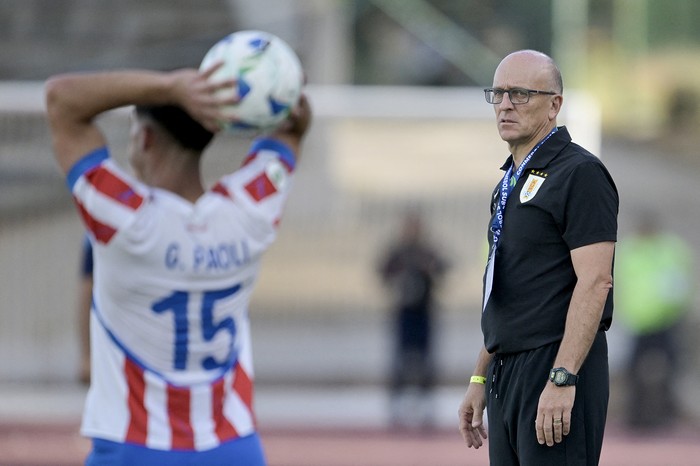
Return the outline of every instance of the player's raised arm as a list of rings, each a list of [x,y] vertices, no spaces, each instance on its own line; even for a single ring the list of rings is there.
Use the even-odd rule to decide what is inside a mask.
[[[95,123],[95,118],[105,111],[129,105],[179,105],[209,130],[216,131],[222,118],[221,105],[228,101],[215,94],[217,90],[228,83],[214,83],[207,79],[214,69],[201,73],[191,68],[166,73],[138,70],[92,73],[79,73],[58,75],[49,79],[46,84],[46,107],[55,155],[62,170],[66,173],[83,155],[106,144],[105,138]]]

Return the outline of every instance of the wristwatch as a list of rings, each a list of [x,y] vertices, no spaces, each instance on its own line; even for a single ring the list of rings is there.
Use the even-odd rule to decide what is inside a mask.
[[[578,379],[578,375],[572,374],[562,367],[551,369],[549,376],[549,380],[557,386],[571,386],[575,385]]]

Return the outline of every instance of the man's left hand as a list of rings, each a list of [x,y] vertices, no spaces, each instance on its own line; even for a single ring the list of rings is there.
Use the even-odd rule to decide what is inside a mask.
[[[552,446],[556,443],[560,443],[566,435],[570,432],[571,422],[571,413],[575,397],[576,390],[576,386],[557,386],[548,381],[539,399],[537,413],[537,417],[535,421],[535,427],[538,443]]]

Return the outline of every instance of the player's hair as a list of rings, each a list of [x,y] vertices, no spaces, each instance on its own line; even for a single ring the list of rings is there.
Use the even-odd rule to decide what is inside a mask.
[[[136,106],[136,113],[139,117],[148,118],[155,122],[161,127],[176,141],[184,148],[200,152],[202,152],[211,141],[214,135],[195,120],[179,106],[169,105],[162,106]]]

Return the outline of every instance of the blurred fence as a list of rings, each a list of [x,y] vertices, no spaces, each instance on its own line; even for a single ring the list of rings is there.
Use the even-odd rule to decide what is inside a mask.
[[[356,324],[382,325],[388,302],[374,272],[379,255],[395,232],[406,205],[421,207],[432,237],[450,259],[453,266],[440,296],[445,320],[478,329],[480,294],[489,193],[501,174],[499,168],[508,151],[497,135],[491,107],[484,102],[481,90],[468,88],[309,87],[308,92],[316,114],[278,239],[265,258],[260,279],[252,305],[253,322],[274,323],[279,332],[268,332],[270,337],[282,335],[287,325],[298,321],[311,330],[301,338],[315,338],[314,327],[323,328],[327,338],[342,338],[343,322],[357,328],[357,334],[380,342],[374,346],[386,350],[386,334],[379,330],[365,331]],[[77,286],[82,229],[62,179],[54,163],[44,116],[41,83],[5,83],[0,86],[0,356],[0,381],[66,381],[75,379],[78,367]],[[561,122],[567,124],[575,138],[596,152],[600,145],[599,115],[595,106],[584,96],[570,93]],[[205,158],[205,176],[207,184],[239,165],[248,142],[224,134],[215,141]],[[117,158],[124,155],[128,132],[127,111],[116,111],[102,117],[101,124]],[[261,348],[260,354],[277,358],[277,367],[291,378],[304,373],[294,369],[294,358],[282,350]],[[446,343],[461,368],[472,361],[473,353],[466,354],[461,343]],[[346,351],[338,364],[362,366],[363,351]],[[452,342],[459,341],[459,329],[452,328]]]

